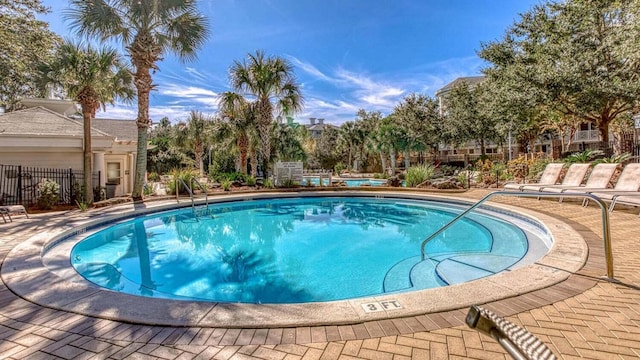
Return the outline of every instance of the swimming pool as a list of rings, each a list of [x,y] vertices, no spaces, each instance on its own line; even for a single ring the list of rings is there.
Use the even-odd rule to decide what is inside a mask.
[[[425,261],[420,257],[420,242],[459,213],[460,206],[429,201],[341,196],[253,200],[215,204],[194,214],[191,209],[181,209],[147,215],[111,225],[94,233],[75,245],[71,253],[72,265],[89,281],[111,290],[138,295],[169,299],[256,303],[299,303],[337,300],[406,292],[455,284],[481,278],[533,262],[547,251],[551,242],[540,226],[511,215],[483,211],[472,214],[427,245]],[[537,256],[530,256],[532,244]]]
[[[387,182],[386,180],[378,179],[335,179],[334,177],[333,182],[339,181],[345,183],[347,187],[370,186],[384,186]],[[304,177],[303,180],[302,185],[310,184],[315,186],[319,185],[319,177]],[[329,186],[329,179],[323,177],[323,186]]]

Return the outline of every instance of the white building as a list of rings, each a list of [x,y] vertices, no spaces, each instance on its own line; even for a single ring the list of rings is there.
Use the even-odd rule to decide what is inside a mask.
[[[78,112],[75,103],[71,101],[42,99],[24,99],[22,103],[26,109],[0,115],[0,165],[19,165],[31,167],[67,169],[82,172],[83,166],[83,119],[69,117]],[[137,142],[137,128],[135,120],[116,120],[92,119],[92,138],[93,170],[100,173],[100,187],[106,187],[108,183],[115,196],[123,195],[132,192]],[[11,196],[12,189],[0,189]],[[38,183],[41,179],[30,179],[29,181]]]

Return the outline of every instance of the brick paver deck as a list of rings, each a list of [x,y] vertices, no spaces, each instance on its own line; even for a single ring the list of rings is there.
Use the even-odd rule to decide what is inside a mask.
[[[13,294],[4,284],[0,282],[0,359],[265,359],[452,359],[498,359],[508,357],[495,341],[466,327],[463,322],[467,309],[400,319],[392,319],[351,325],[263,329],[235,329],[144,326],[88,317],[37,306]],[[602,280],[600,276],[605,274],[601,235],[601,213],[597,207],[582,208],[575,203],[504,198],[500,202],[521,206],[560,218],[582,233],[590,248],[589,260],[583,269],[560,284],[512,298],[485,305],[510,321],[524,327],[543,341],[561,358],[623,359],[640,358],[640,220],[637,209],[616,210],[611,217],[615,272],[617,284]],[[12,224],[0,224],[0,258],[4,259],[8,252],[21,241],[49,227],[64,224],[69,218],[68,212],[35,216],[30,219],[17,218]],[[487,192],[478,190],[461,195],[478,199]]]

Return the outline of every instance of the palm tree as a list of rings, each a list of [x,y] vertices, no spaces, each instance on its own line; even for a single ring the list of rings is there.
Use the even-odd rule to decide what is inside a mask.
[[[62,88],[70,98],[74,99],[80,104],[83,118],[84,136],[83,157],[84,197],[86,204],[91,204],[93,200],[92,171],[91,119],[95,116],[96,111],[107,104],[112,104],[119,98],[128,101],[133,100],[135,92],[131,74],[120,55],[114,50],[109,48],[95,49],[90,46],[86,47],[67,41],[58,48],[52,61],[40,67],[41,77],[41,87],[56,86]]]
[[[242,95],[253,99],[253,106],[255,110],[256,121],[261,142],[262,169],[266,172],[270,163],[271,147],[270,135],[274,117],[274,112],[285,116],[298,111],[302,108],[303,100],[299,87],[295,82],[292,65],[284,59],[277,57],[267,57],[262,51],[258,51],[254,54],[249,54],[247,59],[242,62],[235,61],[230,70],[230,78],[233,89]]]
[[[71,21],[71,26],[81,35],[98,38],[102,40],[111,39],[122,42],[131,60],[134,70],[133,74],[138,97],[138,112],[137,116],[138,136],[136,167],[132,199],[141,200],[143,195],[142,189],[146,171],[147,149],[147,131],[150,125],[149,112],[149,95],[154,86],[150,72],[158,70],[157,64],[166,52],[172,52],[182,60],[189,60],[195,58],[196,50],[204,44],[208,35],[208,26],[206,18],[198,12],[195,0],[175,0],[171,1],[153,0],[70,0],[70,9],[66,15]]]
[[[194,153],[196,165],[199,167],[199,176],[204,177],[204,165],[203,160],[205,152],[207,140],[212,123],[211,118],[197,111],[191,111],[190,115],[186,123],[182,122],[177,125],[176,130],[176,136],[175,141],[178,146],[186,147]]]
[[[228,132],[230,136],[235,137],[236,145],[239,155],[239,164],[241,173],[246,174],[247,170],[247,161],[250,144],[250,129],[255,126],[255,114],[253,110],[252,104],[247,101],[243,96],[235,92],[225,92],[221,94],[219,101],[220,113],[224,121],[225,127],[224,132]]]

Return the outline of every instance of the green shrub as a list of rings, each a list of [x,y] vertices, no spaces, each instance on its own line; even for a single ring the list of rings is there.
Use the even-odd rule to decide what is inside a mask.
[[[52,208],[59,202],[60,198],[60,185],[56,182],[50,179],[44,179],[38,186],[39,195],[37,199],[37,204],[39,208],[47,210]]]
[[[106,187],[95,186],[93,190],[94,197],[94,201],[101,201],[106,200]]]
[[[237,172],[222,172],[214,173],[210,172],[209,175],[210,179],[215,182],[222,183],[222,181],[226,180],[235,181],[246,182],[246,180],[247,176],[241,173]]]
[[[88,205],[86,202],[80,202],[76,201],[76,204],[81,212],[85,212],[87,211],[89,206]]]
[[[345,166],[343,163],[339,162],[334,165],[334,171],[337,176],[340,176],[343,171],[345,170]]]
[[[603,163],[618,163],[623,164],[635,158],[631,153],[622,153],[624,154],[617,155],[613,155],[609,157],[605,157],[594,161],[594,164]]]
[[[386,179],[390,176],[388,174],[384,173],[375,173],[374,175],[374,179]]]
[[[154,195],[153,187],[148,184],[144,184],[143,189],[143,193],[145,196],[149,196]]]
[[[228,179],[225,179],[221,181],[221,186],[224,191],[230,191],[231,185],[232,185],[232,181]]]
[[[247,186],[251,186],[252,187],[256,185],[256,178],[252,176],[247,176],[245,180]]]
[[[604,155],[604,151],[598,150],[587,149],[583,151],[571,154],[564,159],[566,163],[587,163],[596,158]]]
[[[271,189],[275,187],[273,181],[270,179],[265,179],[263,183],[263,187],[266,188]]]
[[[432,178],[435,172],[435,166],[428,164],[413,166],[408,169],[405,179],[406,183],[406,187],[414,187]]]
[[[295,181],[291,179],[284,179],[286,180],[282,181],[279,187],[284,188],[290,188],[297,187],[299,184]]]
[[[154,172],[150,172],[148,175],[148,180],[152,182],[156,182],[160,181],[160,175],[158,173]]]
[[[195,177],[195,170],[182,170],[174,169],[171,174],[172,175],[172,179],[169,184],[169,194],[174,194],[175,196],[176,190],[176,179],[182,179],[187,186],[191,186],[190,184],[191,178]],[[188,194],[188,190],[184,188],[183,182],[178,181],[178,188],[179,194]]]

